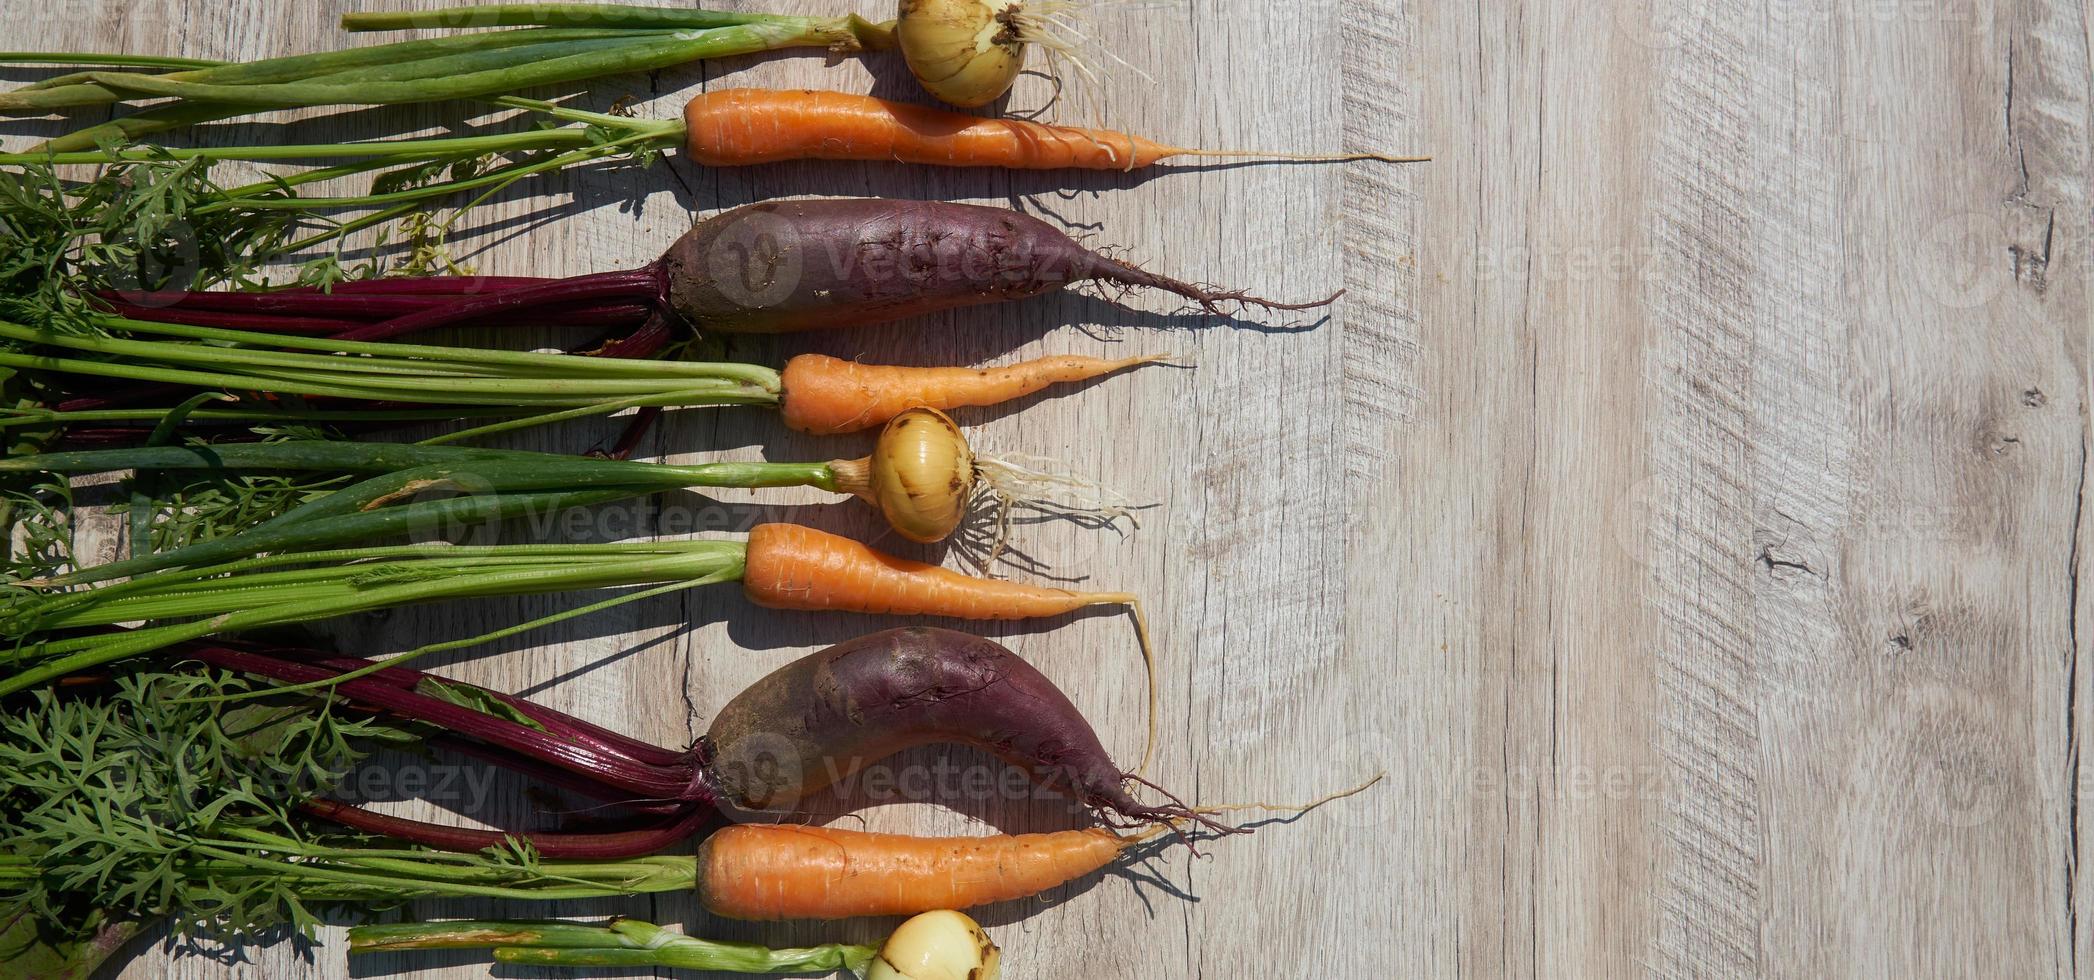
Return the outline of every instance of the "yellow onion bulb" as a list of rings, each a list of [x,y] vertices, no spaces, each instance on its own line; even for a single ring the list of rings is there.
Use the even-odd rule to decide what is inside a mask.
[[[973,919],[957,911],[935,911],[919,914],[904,922],[883,944],[866,975],[867,980],[1000,980],[1000,950]]]
[[[857,495],[877,507],[892,527],[909,540],[926,543],[942,540],[956,530],[965,519],[978,482],[977,460],[960,429],[949,417],[936,409],[918,407],[901,412],[885,425],[870,458],[828,463],[839,490]]]
[[[996,101],[1012,87],[1025,66],[1029,30],[1022,0],[900,0],[895,36],[912,73],[930,94],[957,107],[977,107]]]

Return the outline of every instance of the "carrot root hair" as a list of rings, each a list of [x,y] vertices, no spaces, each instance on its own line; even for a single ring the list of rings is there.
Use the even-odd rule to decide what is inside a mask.
[[[1138,598],[1130,596],[1127,603],[1136,626],[1138,646],[1144,663],[1147,694],[1147,719],[1144,751],[1137,771],[1137,779],[1148,771],[1153,761],[1157,744],[1160,694],[1157,665],[1144,610]]]
[[[1141,761],[1134,772],[1126,775],[1153,787],[1143,776],[1149,769],[1154,758],[1158,741],[1160,706],[1160,691],[1157,662],[1144,608],[1138,596],[1132,593],[1097,593],[1088,596],[1088,605],[1125,605],[1134,622],[1139,653],[1142,659],[1145,675],[1147,717],[1144,749]]]
[[[1357,162],[1368,161],[1396,164],[1430,162],[1433,158],[1428,155],[1400,155],[1366,151],[1355,151],[1325,154],[1294,153],[1247,150],[1219,150],[1188,148],[1174,148],[1174,155],[1259,161],[1327,163]]]

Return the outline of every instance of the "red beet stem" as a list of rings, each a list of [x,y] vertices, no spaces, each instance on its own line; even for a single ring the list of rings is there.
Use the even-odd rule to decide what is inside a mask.
[[[275,291],[281,293],[305,293],[328,292],[336,294],[361,294],[370,293],[395,295],[459,294],[526,287],[559,280],[545,277],[505,276],[456,276],[438,275],[352,280],[336,283],[326,288],[310,286],[291,287]]]
[[[110,314],[127,319],[256,331],[260,332],[311,335],[328,335],[360,327],[365,321],[259,313],[241,313],[158,306],[142,306],[115,300],[104,300]]]
[[[627,336],[606,343],[593,352],[593,356],[629,359],[642,359],[652,357],[661,351],[674,338],[674,326],[666,313],[657,310],[648,314],[640,327]]]
[[[435,736],[429,744],[476,758],[548,786],[568,790],[635,811],[661,814],[679,811],[688,801],[635,800],[630,791],[504,748],[456,734]],[[594,733],[604,742],[628,744],[638,751],[630,754],[642,761],[658,761],[665,766],[691,765],[695,753],[676,753],[605,730],[585,721],[516,697],[440,678],[407,668],[384,668],[360,679],[417,695],[425,678],[437,680],[502,701],[548,729]],[[255,657],[346,672],[370,665],[371,661],[345,657],[312,649],[257,645],[229,639],[222,644]],[[350,702],[355,707],[378,715],[386,711],[368,702]],[[194,654],[200,658],[219,658],[220,651],[205,648]]]
[[[301,807],[307,813],[365,833],[375,834],[449,851],[474,852],[516,841],[528,842],[540,856],[553,859],[608,860],[631,858],[654,853],[695,836],[712,816],[706,808],[692,807],[678,817],[648,829],[608,833],[512,832],[461,828],[381,814],[354,805],[328,800],[314,800]]]
[[[660,815],[677,812],[689,805],[686,801],[636,798],[631,792],[516,753],[467,738],[454,736],[438,736],[428,743],[435,748],[482,761],[494,767],[508,771],[534,784],[567,791],[634,813]]]
[[[390,667],[362,678],[412,692],[427,680],[459,688],[466,688],[500,702],[547,728],[598,742],[608,750],[647,764],[668,767],[689,767],[696,761],[692,751],[679,752],[641,741],[523,698],[439,677],[406,667]],[[365,659],[323,654],[324,660],[294,655],[317,651],[295,651],[293,656],[285,656],[283,651],[272,649],[269,654],[280,659],[292,659],[344,673],[371,666],[375,662]]]
[[[147,434],[146,430],[135,428],[105,427],[67,427],[56,447],[65,449],[118,448],[135,444]]]
[[[535,317],[546,325],[584,327],[629,327],[651,315],[654,307],[647,303],[609,303],[554,307]],[[475,325],[485,325],[484,321],[476,321]]]
[[[436,295],[396,295],[361,293],[204,291],[178,292],[126,292],[102,293],[103,298],[151,309],[205,311],[235,313],[265,313],[304,316],[323,315],[334,318],[364,321],[380,321],[416,313],[451,301],[451,297]]]
[[[662,272],[658,263],[638,269],[587,275],[454,299],[423,311],[397,317],[342,333],[336,339],[351,341],[375,341],[435,328],[473,322],[490,316],[571,304],[621,302],[664,302]]]
[[[591,354],[598,357],[639,359],[652,357],[670,342],[675,330],[666,312],[658,310],[649,315],[641,327],[627,337],[606,343]],[[656,406],[641,408],[626,426],[607,456],[618,461],[628,459],[662,415],[663,409]]]
[[[337,694],[401,718],[422,722],[523,754],[652,799],[691,799],[707,793],[698,766],[671,767],[641,763],[578,731],[542,730],[367,677],[338,682],[332,689]],[[294,683],[312,683],[338,678],[342,671],[315,664],[300,664],[221,646],[202,646],[185,649],[184,656],[213,666]]]
[[[247,313],[197,309],[184,306],[143,306],[115,300],[104,300],[108,312],[127,319],[192,325],[257,332],[321,336],[339,336],[364,328],[377,321],[270,313]],[[560,306],[544,311],[542,320],[554,325],[589,327],[625,327],[649,315],[651,307],[640,303],[597,304]]]

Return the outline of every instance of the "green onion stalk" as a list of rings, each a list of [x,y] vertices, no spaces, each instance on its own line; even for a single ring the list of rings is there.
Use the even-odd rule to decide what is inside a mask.
[[[984,607],[975,600],[984,588],[1024,598],[1028,609],[1063,611],[1135,601],[1126,593],[1075,592],[978,579],[961,586],[959,574],[883,556],[841,539],[789,525],[757,525],[744,537],[702,540],[501,545],[401,544],[337,548],[313,547],[316,542],[340,540],[345,522],[373,536],[396,535],[409,515],[434,527],[468,527],[510,517],[540,516],[629,496],[629,488],[520,492],[445,498],[380,512],[376,520],[352,513],[270,522],[220,541],[206,540],[177,551],[184,565],[140,572],[120,581],[103,578],[113,569],[135,570],[159,564],[149,556],[54,578],[23,579],[0,588],[0,698],[73,675],[205,638],[307,623],[401,606],[459,600],[618,589],[614,595],[474,636],[425,644],[317,686],[361,676],[432,653],[460,649],[685,589],[738,581],[760,560],[764,573],[744,583],[756,601],[774,606],[874,613],[907,611],[975,618],[1010,616],[1004,606]],[[879,568],[878,574],[907,580],[906,595],[836,596],[807,605],[803,595],[846,573],[829,568],[838,563]],[[794,558],[794,540],[822,550],[820,560]],[[332,497],[320,497],[309,515],[328,510]]]
[[[599,926],[565,922],[512,922],[462,921],[360,926],[350,930],[350,954],[365,954],[420,950],[488,949],[497,962],[547,967],[665,968],[755,974],[822,973],[844,970],[865,977],[879,951],[870,945],[826,944],[817,947],[776,949],[748,943],[722,942],[688,936],[639,920],[621,919]]]
[[[918,914],[905,922],[878,947],[835,944],[796,949],[772,949],[752,944],[720,942],[691,937],[639,920],[621,919],[599,926],[560,922],[439,922],[355,927],[350,932],[351,954],[428,949],[490,949],[496,962],[534,966],[664,968],[759,974],[815,972],[845,969],[866,980],[992,980],[1000,978],[1001,952],[972,919],[954,910]]]
[[[70,399],[58,391],[44,403],[0,409],[0,430],[88,429],[94,438],[122,439],[149,427],[148,441],[163,441],[183,426],[300,426],[470,419],[478,424],[425,439],[415,446],[382,448],[300,441],[296,445],[222,446],[205,453],[167,446],[66,455],[24,455],[0,462],[0,473],[89,472],[133,468],[339,470],[371,476],[356,494],[339,493],[301,512],[300,521],[322,516],[387,522],[380,533],[414,532],[430,526],[398,511],[373,509],[424,489],[463,489],[525,495],[588,490],[593,503],[688,487],[756,489],[799,485],[861,497],[908,539],[928,544],[955,533],[977,497],[1106,524],[1126,512],[1117,497],[1086,482],[974,453],[957,425],[943,413],[871,394],[815,402],[842,409],[796,413],[789,377],[821,394],[820,372],[830,359],[803,355],[781,371],[745,363],[644,359],[313,338],[91,315],[86,330],[32,328],[0,319],[0,351],[0,369],[89,381],[98,389],[111,380],[202,391],[177,404],[141,407],[95,395]],[[875,453],[855,460],[674,466],[446,447],[450,444],[530,426],[621,412],[695,406],[760,406],[781,409],[787,422],[807,432],[836,432],[883,425]],[[365,531],[337,521],[341,540],[365,539]],[[939,369],[883,368],[887,373],[939,375]],[[628,440],[651,416],[644,414],[628,430]],[[426,521],[455,520],[429,509]],[[1137,361],[1095,363],[1112,370]]]
[[[555,3],[478,5],[433,12],[351,14],[343,22],[352,30],[497,27],[512,29],[445,36],[239,63],[81,53],[0,52],[0,62],[71,63],[88,67],[0,94],[0,114],[35,115],[152,102],[150,109],[61,135],[35,148],[38,153],[91,151],[104,144],[264,111],[339,105],[388,105],[480,98],[620,74],[650,71],[707,59],[813,46],[845,54],[894,47],[893,24],[875,24],[857,16],[817,17],[604,5]]]

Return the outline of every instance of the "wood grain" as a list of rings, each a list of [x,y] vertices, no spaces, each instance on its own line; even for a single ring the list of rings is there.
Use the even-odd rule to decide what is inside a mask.
[[[747,201],[792,194],[870,194],[1008,203],[1065,223],[1178,275],[1306,295],[1340,282],[1351,291],[1329,321],[1295,333],[1228,329],[1139,298],[1133,310],[1075,297],[822,336],[731,343],[731,357],[771,361],[805,350],[905,363],[977,363],[1045,352],[1174,352],[1198,370],[1152,370],[970,419],[986,449],[1051,455],[1157,506],[1124,538],[1052,524],[1022,528],[1019,545],[1061,571],[1149,596],[1167,672],[1161,781],[1208,801],[1307,798],[1380,768],[1393,778],[1373,795],[1284,826],[983,914],[1020,976],[2023,977],[2094,974],[2080,803],[2089,685],[2084,559],[2094,140],[2093,14],[2074,0],[1833,4],[1831,0],[1277,4],[1196,0],[1099,11],[1100,34],[1153,81],[1115,67],[1099,100],[1111,123],[1185,145],[1432,151],[1427,167],[1198,167],[1156,175],[1015,175],[821,164],[699,172],[681,161],[559,177],[487,214],[465,242],[481,272],[572,273],[645,262],[697,216]],[[725,698],[788,657],[884,624],[761,614],[726,589],[662,598],[458,658],[445,669],[670,744],[692,739]],[[325,26],[351,3],[56,2],[17,14],[36,45],[248,58],[345,41]],[[1142,698],[1123,620],[988,629],[1066,685],[1118,753],[1138,754]],[[704,84],[815,85],[915,97],[898,66],[794,57],[703,65],[593,86],[589,98],[663,117]],[[786,436],[761,412],[687,412],[659,428],[644,450],[668,458],[818,458],[858,445]],[[859,812],[873,827],[924,832],[1046,829],[1071,819],[1056,801],[873,802]],[[332,630],[345,647],[377,652],[561,607],[551,599],[407,610]],[[252,949],[251,976],[480,976],[465,956],[357,962],[329,945]],[[546,914],[634,913],[710,934],[782,942],[877,935],[885,925],[758,927],[712,921],[681,898],[544,908]],[[749,522],[751,494],[678,498],[577,529],[586,537],[689,532]],[[225,965],[150,950],[123,977],[219,977]],[[791,517],[876,538],[867,515],[839,506],[790,510]],[[609,425],[532,436],[518,444],[579,451],[613,432]],[[902,764],[980,763],[967,753],[920,752]],[[483,814],[528,820],[532,805],[512,798]],[[412,126],[446,121],[433,106],[391,117]],[[1012,106],[1041,105],[1046,89],[1029,79]],[[763,8],[825,13],[833,4],[795,0]]]

